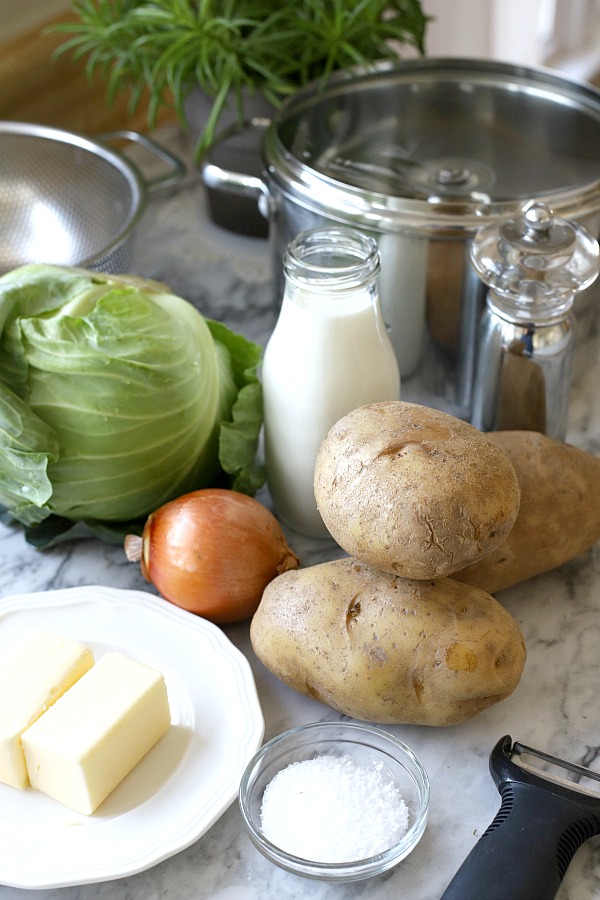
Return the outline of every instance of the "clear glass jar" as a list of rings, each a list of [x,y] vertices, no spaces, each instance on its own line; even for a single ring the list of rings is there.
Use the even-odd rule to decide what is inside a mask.
[[[296,531],[315,537],[327,537],[328,533],[317,510],[313,487],[315,463],[320,444],[333,424],[356,407],[372,402],[398,399],[400,394],[399,366],[381,313],[377,283],[381,259],[374,239],[345,228],[323,228],[302,232],[288,245],[284,258],[285,290],[279,317],[264,354],[262,376],[264,397],[265,457],[269,486],[277,514]]]

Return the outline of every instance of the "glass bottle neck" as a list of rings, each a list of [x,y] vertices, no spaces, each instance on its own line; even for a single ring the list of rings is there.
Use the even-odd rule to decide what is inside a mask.
[[[348,296],[359,293],[364,289],[374,288],[380,269],[380,260],[378,248],[374,239],[345,228],[310,229],[302,233],[288,245],[284,258],[284,272],[288,286],[315,295],[328,296],[342,292]]]

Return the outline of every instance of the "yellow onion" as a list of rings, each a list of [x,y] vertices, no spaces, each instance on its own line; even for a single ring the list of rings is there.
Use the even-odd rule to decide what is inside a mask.
[[[257,609],[265,587],[279,574],[299,567],[299,560],[289,547],[282,529],[274,515],[262,504],[252,497],[226,489],[204,489],[186,494],[162,506],[148,517],[141,535],[126,535],[125,550],[129,561],[140,561],[142,574],[168,601],[218,624],[232,623],[251,617]]]

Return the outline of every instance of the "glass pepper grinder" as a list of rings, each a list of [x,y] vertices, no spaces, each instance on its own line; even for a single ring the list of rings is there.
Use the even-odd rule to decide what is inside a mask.
[[[285,289],[279,317],[265,350],[262,368],[264,411],[265,462],[269,487],[277,515],[298,532],[314,537],[330,537],[316,506],[314,492],[314,468],[320,444],[333,424],[358,406],[377,401],[398,399],[400,392],[399,366],[381,312],[378,289],[380,257],[375,240],[350,228],[312,228],[299,234],[287,247],[284,257]]]
[[[573,306],[576,293],[588,287],[597,277],[599,269],[599,244],[582,226],[558,217],[544,202],[529,202],[517,216],[479,230],[473,238],[470,251],[472,265],[480,278],[489,288],[479,330],[471,422],[482,431],[515,429],[539,431],[561,441],[566,435],[571,382],[575,324]]]

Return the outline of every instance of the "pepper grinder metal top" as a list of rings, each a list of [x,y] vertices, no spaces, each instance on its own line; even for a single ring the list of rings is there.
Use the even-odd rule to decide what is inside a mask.
[[[573,306],[576,294],[590,286],[597,276],[600,268],[600,249],[597,241],[581,226],[556,216],[544,202],[531,202],[514,218],[479,229],[472,242],[470,251],[472,266],[489,289],[480,328],[471,422],[482,430],[523,429],[540,431],[563,441],[566,434],[572,367],[574,327]]]

